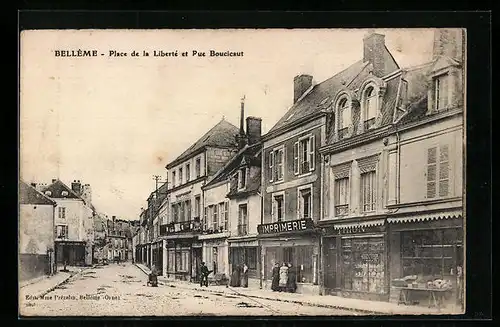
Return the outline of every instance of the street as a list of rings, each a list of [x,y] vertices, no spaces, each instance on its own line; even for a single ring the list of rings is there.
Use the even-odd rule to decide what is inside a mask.
[[[338,310],[263,299],[251,298],[234,291],[234,295],[213,293],[193,290],[178,287],[173,283],[162,283],[156,288],[146,286],[147,276],[135,266],[129,263],[124,264],[113,264],[86,269],[82,274],[71,279],[45,295],[43,299],[32,299],[29,294],[23,294],[20,307],[20,315],[31,316],[133,316],[188,316],[192,315],[203,316],[217,316],[280,315],[353,315],[351,311]]]

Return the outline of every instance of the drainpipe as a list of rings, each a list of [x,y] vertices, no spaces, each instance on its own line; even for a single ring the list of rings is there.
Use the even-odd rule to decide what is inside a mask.
[[[264,269],[264,265],[262,261],[262,251],[261,242],[259,237],[257,234],[258,250],[258,256],[260,264],[259,265],[259,289],[263,289],[263,278],[262,273]],[[258,192],[259,198],[260,196],[261,208],[261,225],[263,222],[263,214],[264,210],[263,209],[263,197],[262,193]]]
[[[396,179],[397,183],[396,188],[396,203],[399,204],[400,202],[400,178],[401,160],[400,141],[400,134],[398,130],[396,130],[397,153],[397,168]]]

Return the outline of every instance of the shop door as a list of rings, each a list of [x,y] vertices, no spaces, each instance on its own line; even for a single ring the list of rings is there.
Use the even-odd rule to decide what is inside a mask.
[[[336,239],[333,239],[326,243],[325,255],[326,253],[325,260],[325,287],[329,289],[333,289],[337,288],[337,254]]]
[[[158,267],[159,275],[163,275],[163,246],[164,245],[160,244],[158,250]]]
[[[202,253],[202,248],[193,248],[192,251],[193,265],[192,274],[192,278],[194,282],[198,282],[199,280],[199,270],[201,265]]]
[[[292,263],[295,267],[295,263],[293,259],[293,248],[289,247],[288,248],[284,248],[284,251],[283,262],[289,264],[287,263]]]

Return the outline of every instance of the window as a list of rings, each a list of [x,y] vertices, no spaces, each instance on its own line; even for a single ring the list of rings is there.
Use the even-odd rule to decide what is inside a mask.
[[[245,189],[246,185],[247,173],[247,169],[248,168],[244,167],[240,169],[238,173],[238,190],[240,190]]]
[[[284,177],[284,148],[283,145],[280,149],[276,149],[270,152],[269,163],[269,168],[270,182],[277,181],[282,181]]]
[[[314,134],[305,138],[298,139],[300,140],[294,144],[294,172],[296,175],[300,174],[304,174],[314,170],[315,162],[315,139]]]
[[[434,78],[434,88],[435,96],[434,100],[435,102],[435,107],[437,110],[445,108],[448,106],[448,96],[449,98],[448,89],[448,74],[444,74]]]
[[[298,192],[299,202],[298,200],[299,208],[299,215],[298,219],[301,219],[312,218],[312,187],[306,187],[308,188],[299,189]]]
[[[179,222],[179,205],[177,204],[173,204],[172,207],[172,212],[173,222],[176,223],[174,222]]]
[[[172,187],[178,186],[176,184],[176,173],[174,170],[172,173]]]
[[[214,231],[218,230],[219,225],[218,222],[218,209],[217,205],[213,205],[212,208],[213,215],[212,218],[212,227]]]
[[[65,219],[66,217],[65,213],[66,213],[65,209],[67,208],[64,207],[59,207],[58,210],[58,215],[59,219]]]
[[[449,148],[447,144],[442,146],[429,148],[427,152],[427,198],[444,197],[449,195]]]
[[[185,217],[185,202],[181,202],[177,205],[179,205],[179,222],[183,222]]]
[[[176,252],[176,263],[177,271],[182,272],[186,272],[188,271],[189,261],[189,251],[183,250],[182,251]]]
[[[195,197],[195,209],[194,207],[195,214],[194,212],[195,217],[199,218],[200,216],[201,197],[199,195]]]
[[[361,174],[361,190],[362,212],[369,212],[375,210],[376,196],[376,171],[369,171]]]
[[[334,190],[335,202],[335,216],[340,216],[347,215],[349,210],[349,177],[343,177],[335,179],[335,186]]]
[[[196,158],[195,166],[195,170],[196,178],[199,178],[201,175],[201,158]]]
[[[381,293],[385,293],[385,273],[384,269],[385,263],[385,245],[383,237],[350,238],[346,237],[341,239],[343,267],[341,278],[342,288],[349,290],[360,292]]]
[[[243,235],[247,235],[248,231],[248,217],[247,204],[240,204],[239,206],[238,225],[238,235],[243,236]]]
[[[285,221],[284,204],[284,194],[280,194],[276,195],[273,195],[272,208],[272,221],[275,222]]]
[[[203,226],[203,230],[208,230],[208,209],[206,206],[204,209]]]
[[[186,166],[186,182],[189,182],[190,180],[190,176],[191,168],[189,163],[187,163]]]
[[[68,226],[66,225],[57,225],[56,229],[57,237],[57,238],[64,239],[68,238]]]
[[[183,168],[181,168],[183,167],[179,168],[179,184],[180,186],[183,182]]]
[[[338,117],[340,118],[338,121],[338,134],[340,139],[341,139],[347,134],[348,128],[351,124],[352,122],[351,109],[350,104],[347,97],[343,97],[338,103],[337,112],[338,110]]]
[[[184,203],[186,203],[185,206],[186,209],[185,212],[186,215],[184,221],[190,221],[191,219],[191,200],[188,200]]]
[[[221,218],[221,220],[220,225],[223,230],[228,230],[228,202],[221,202],[223,203],[219,203],[219,210]]]
[[[364,113],[364,130],[368,129],[373,126],[377,113],[378,102],[377,93],[373,86],[370,86],[365,90],[364,95],[363,109]]]

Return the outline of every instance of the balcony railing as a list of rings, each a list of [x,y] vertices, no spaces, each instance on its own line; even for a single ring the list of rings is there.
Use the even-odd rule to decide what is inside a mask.
[[[336,205],[335,208],[335,216],[343,216],[348,214],[349,205],[347,204],[343,205]]]
[[[363,127],[365,131],[369,129],[373,126],[375,122],[375,118],[370,118],[372,119],[369,119],[365,121],[364,120]]]

